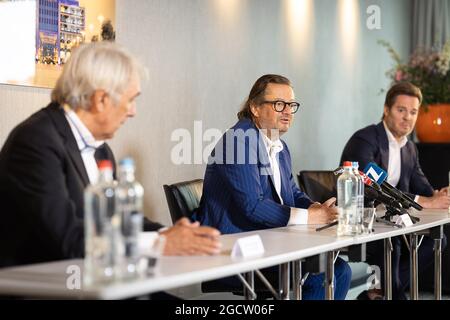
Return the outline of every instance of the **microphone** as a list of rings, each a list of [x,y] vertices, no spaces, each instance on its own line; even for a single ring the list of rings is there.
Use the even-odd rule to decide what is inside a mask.
[[[386,217],[388,217],[393,214],[401,215],[406,214],[410,217],[414,224],[415,223],[421,220],[416,217],[409,214],[399,201],[391,196],[386,194],[382,191],[379,191],[375,188],[370,185],[365,185],[364,192],[365,197],[373,200],[378,201],[386,205],[387,209]]]
[[[381,192],[382,190],[381,186],[376,182],[369,177],[361,171],[359,171],[359,173],[362,177],[365,185],[370,186],[377,190]]]
[[[389,193],[398,195],[397,196],[397,197],[402,199],[406,202],[407,206],[407,207],[411,207],[411,206],[419,211],[423,209],[423,207],[412,199],[410,196],[404,193],[397,189],[386,181],[384,181],[382,185],[382,189],[388,190]]]
[[[387,177],[387,172],[371,161],[364,170],[365,174],[379,184],[383,192],[389,195],[395,199],[400,202],[403,208],[408,208],[412,207],[420,211],[424,208],[413,200],[413,199],[385,181]]]
[[[397,209],[399,211],[403,211],[405,210],[399,202],[394,198],[388,195],[381,191],[379,191],[370,185],[365,185],[364,192],[365,197],[378,201],[384,204],[389,207]]]
[[[377,190],[380,191],[382,191],[382,189],[380,185],[363,172],[359,170],[358,171],[358,172],[363,179],[365,185],[367,185],[371,186]],[[342,173],[344,171],[343,167],[338,167],[333,171],[334,175],[338,175]]]

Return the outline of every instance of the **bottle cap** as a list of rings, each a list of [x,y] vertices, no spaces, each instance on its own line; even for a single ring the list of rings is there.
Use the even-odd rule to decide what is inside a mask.
[[[97,165],[100,171],[103,170],[107,169],[112,170],[113,166],[112,167],[112,162],[109,160],[101,160],[97,162]]]
[[[135,163],[134,165],[134,161],[131,157],[127,157],[120,160],[119,164],[120,166],[129,167],[134,167]]]
[[[343,163],[343,167],[352,167],[352,162],[350,161],[344,161]]]

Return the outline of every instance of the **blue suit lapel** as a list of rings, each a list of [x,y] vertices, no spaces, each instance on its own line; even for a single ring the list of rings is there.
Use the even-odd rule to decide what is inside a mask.
[[[279,160],[278,158],[280,168],[281,184],[281,195],[284,204],[290,206],[294,206],[294,203],[290,186],[290,178],[291,174],[290,170],[290,166],[285,156],[286,150],[284,149],[278,154],[279,156]]]
[[[282,199],[284,204],[292,206],[294,205],[293,198],[291,193],[289,193],[290,187],[290,176],[291,172],[286,172],[290,170],[290,165],[287,161],[285,157],[286,150],[284,149],[278,153],[278,162],[280,170],[281,184],[281,190],[280,195]],[[275,188],[275,184],[273,178],[273,173],[270,165],[269,158],[266,147],[264,143],[263,138],[259,132],[258,137],[258,159],[259,175],[268,175],[270,183],[274,197],[278,198],[278,202],[281,203],[281,200],[278,195]],[[252,126],[257,130],[253,123],[249,125]]]
[[[384,127],[383,122],[380,122],[377,126],[378,135],[380,150],[380,163],[377,165],[380,165],[383,169],[387,171],[388,170],[389,158],[389,143],[388,141],[387,134]]]
[[[409,186],[406,185],[408,180],[405,178],[411,176],[412,166],[414,162],[412,158],[412,153],[409,149],[409,143],[408,143],[402,148],[401,149],[401,173],[398,185],[399,190],[409,190]]]
[[[269,183],[271,189],[270,192],[276,200],[276,198],[280,204],[281,202],[281,198],[280,200],[276,191],[275,184],[273,178],[273,173],[272,169],[270,165],[269,156],[266,147],[264,143],[263,138],[260,133],[259,135],[258,133],[258,162],[259,172],[260,176],[268,177]]]
[[[266,174],[270,176],[272,179],[272,171],[270,166],[269,157],[267,152],[266,147],[263,141],[263,136],[262,138],[261,133],[259,133],[258,136],[258,164],[260,168],[260,174]]]

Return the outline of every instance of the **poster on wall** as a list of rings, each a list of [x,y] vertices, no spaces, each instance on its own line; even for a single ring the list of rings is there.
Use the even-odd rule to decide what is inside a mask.
[[[0,42],[2,46],[0,53],[0,83],[51,88],[54,86],[62,68],[73,51],[82,43],[96,41],[115,41],[115,0],[0,0]]]

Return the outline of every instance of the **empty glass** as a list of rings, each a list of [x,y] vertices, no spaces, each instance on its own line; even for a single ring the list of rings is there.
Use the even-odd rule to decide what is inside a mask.
[[[139,262],[138,270],[140,275],[153,275],[158,273],[159,269],[159,265],[160,259],[163,254],[165,245],[165,236],[159,235],[157,239],[155,239],[151,247],[146,247],[145,250],[141,250],[141,256]]]
[[[376,209],[374,208],[364,208],[363,212],[362,223],[362,232],[365,234],[369,234],[373,232],[373,224],[375,217],[376,213]]]

